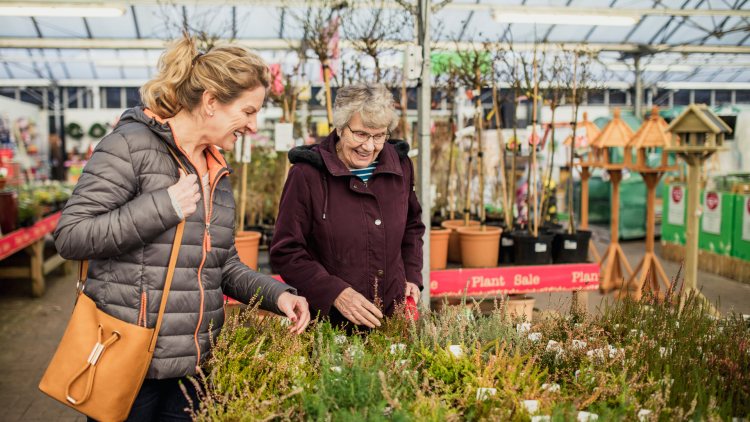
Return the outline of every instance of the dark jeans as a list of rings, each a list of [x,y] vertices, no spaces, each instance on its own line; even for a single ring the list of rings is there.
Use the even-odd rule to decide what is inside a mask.
[[[146,379],[143,384],[136,398],[126,422],[158,422],[191,421],[190,414],[185,408],[190,408],[190,404],[183,393],[179,385],[180,381],[186,389],[192,401],[193,409],[197,409],[199,401],[194,384],[187,377],[182,378],[156,379]],[[87,418],[87,422],[97,422],[91,418]]]

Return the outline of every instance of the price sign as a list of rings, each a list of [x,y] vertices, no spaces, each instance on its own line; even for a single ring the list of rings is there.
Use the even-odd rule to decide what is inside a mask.
[[[721,205],[722,194],[715,192],[704,192],[704,211],[702,215],[702,231],[708,233],[717,234],[721,234]]]
[[[295,141],[293,135],[293,123],[276,123],[274,136],[275,146],[275,151],[288,151],[295,146]]]
[[[671,186],[669,190],[669,200],[668,223],[673,225],[684,226],[685,222],[684,220],[685,216],[685,190],[680,186]]]

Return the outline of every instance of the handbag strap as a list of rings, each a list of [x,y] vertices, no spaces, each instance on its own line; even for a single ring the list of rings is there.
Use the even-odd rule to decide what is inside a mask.
[[[152,338],[149,348],[149,352],[153,352],[155,348],[156,343],[162,322],[165,309],[175,270],[180,247],[183,235],[185,223],[184,218],[176,227],[174,240],[164,287],[155,329]],[[81,294],[86,280],[89,260],[83,260],[79,262],[79,275],[77,285],[77,295]],[[171,147],[167,146],[170,152],[185,173],[188,174],[188,172]]]

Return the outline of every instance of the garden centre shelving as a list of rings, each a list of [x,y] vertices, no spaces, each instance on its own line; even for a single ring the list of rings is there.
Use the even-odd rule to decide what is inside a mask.
[[[66,264],[65,271],[70,272],[69,262],[56,254],[45,260],[44,255],[45,235],[54,231],[62,213],[58,212],[45,218],[28,228],[23,228],[12,232],[0,238],[0,262],[19,251],[24,250],[31,257],[29,267],[3,267],[0,273],[0,279],[6,278],[31,278],[32,284],[32,295],[36,297],[42,296],[46,290],[44,276],[62,264]]]

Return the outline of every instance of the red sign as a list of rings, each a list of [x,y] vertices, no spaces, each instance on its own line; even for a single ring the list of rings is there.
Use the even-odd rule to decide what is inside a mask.
[[[675,203],[679,203],[683,197],[683,191],[680,186],[675,186],[672,190],[672,198]]]
[[[0,238],[0,260],[4,259],[44,237],[45,234],[54,231],[61,216],[61,211],[47,217],[28,228],[23,228],[12,232]]]
[[[535,266],[526,266],[472,269],[462,269],[430,271],[430,296],[434,298],[451,297],[461,297],[468,281],[468,296],[498,295],[524,293],[534,293],[581,290],[593,291],[599,289],[599,265],[594,263],[588,264],[574,264]],[[232,305],[240,304],[230,298],[228,304]],[[283,282],[277,274],[271,277]]]
[[[717,194],[712,192],[708,192],[706,196],[706,204],[710,210],[714,210],[716,209],[718,205],[719,199]]]
[[[562,265],[504,267],[477,269],[464,269],[431,271],[430,292],[431,297],[442,297],[446,295],[450,297],[461,296],[468,283],[468,296],[498,295],[524,293],[535,293],[559,291],[588,290],[599,290],[599,264],[567,264]]]

